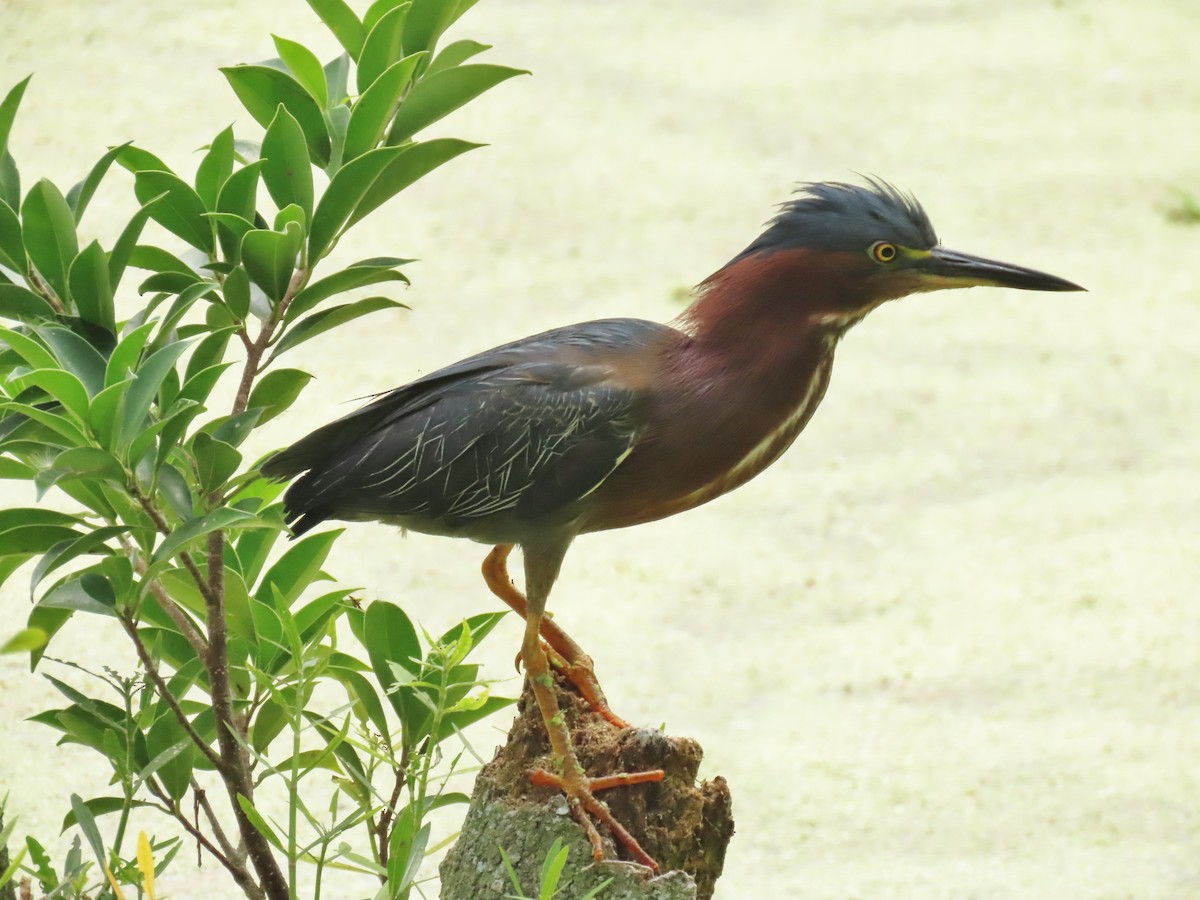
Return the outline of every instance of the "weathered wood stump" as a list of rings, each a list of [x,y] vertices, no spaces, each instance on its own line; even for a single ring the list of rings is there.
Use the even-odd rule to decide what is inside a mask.
[[[559,698],[582,766],[592,776],[661,768],[667,773],[663,782],[605,791],[599,795],[645,849],[662,866],[663,874],[654,878],[646,868],[626,861],[626,855],[605,835],[608,861],[593,866],[590,844],[568,811],[564,796],[553,789],[533,787],[528,776],[532,768],[550,768],[548,739],[535,699],[526,685],[507,742],[480,772],[460,838],[441,865],[442,900],[499,900],[514,891],[499,851],[502,846],[517,873],[525,893],[536,897],[543,859],[557,837],[570,851],[557,896],[566,900],[581,897],[610,877],[613,881],[600,895],[603,900],[708,900],[721,873],[726,850],[734,829],[729,788],[722,777],[696,785],[702,750],[692,739],[670,737],[654,729],[617,729],[593,712],[565,680],[557,679]]]

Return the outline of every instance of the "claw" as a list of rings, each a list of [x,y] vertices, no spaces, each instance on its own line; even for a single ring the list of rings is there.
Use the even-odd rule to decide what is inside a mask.
[[[623,773],[590,779],[577,772],[575,777],[562,777],[541,768],[531,771],[531,781],[535,786],[557,788],[566,795],[569,809],[587,836],[592,847],[594,860],[598,863],[604,859],[602,840],[591,817],[607,826],[617,841],[628,850],[638,863],[658,874],[661,870],[656,861],[645,852],[636,839],[613,816],[606,805],[594,796],[595,791],[646,783],[661,782],[666,775],[662,769],[631,773]]]

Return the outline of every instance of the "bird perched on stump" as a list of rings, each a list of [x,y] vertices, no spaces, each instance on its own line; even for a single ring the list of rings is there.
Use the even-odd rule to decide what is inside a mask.
[[[697,286],[694,302],[670,325],[633,318],[602,319],[558,328],[480,353],[380,396],[354,413],[326,425],[269,459],[261,469],[268,477],[297,478],[285,494],[284,505],[296,536],[327,519],[377,521],[425,533],[466,538],[493,546],[482,568],[489,589],[526,620],[521,657],[549,734],[556,772],[536,770],[533,780],[561,788],[600,860],[603,848],[592,817],[608,827],[636,860],[658,868],[595,795],[601,789],[661,779],[661,771],[588,777],[580,766],[558,708],[549,667],[561,668],[593,707],[619,728],[627,725],[608,708],[587,654],[543,613],[567,550],[580,534],[645,523],[696,507],[744,484],[776,460],[807,425],[827,389],[836,346],[848,329],[881,304],[917,292],[985,285],[1044,291],[1083,290],[1060,277],[943,248],[919,202],[888,184],[871,178],[867,184],[815,183],[802,185],[753,243]],[[522,548],[524,595],[510,581],[505,562],[513,546]]]

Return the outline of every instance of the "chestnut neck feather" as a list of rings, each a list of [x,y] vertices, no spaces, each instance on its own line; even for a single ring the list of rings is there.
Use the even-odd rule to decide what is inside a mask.
[[[831,351],[840,335],[854,322],[839,313],[854,306],[850,293],[862,281],[850,274],[852,254],[820,252],[797,249],[752,256],[735,261],[710,276],[699,286],[697,300],[679,317],[678,326],[692,338],[690,352],[706,359],[709,364],[735,367],[748,376],[758,369],[790,369],[796,377],[805,359],[811,363]]]
[[[626,526],[657,519],[700,505],[742,485],[777,459],[803,429],[825,394],[837,340],[847,327],[838,309],[853,309],[853,282],[844,275],[854,262],[829,253],[810,256],[805,250],[786,251],[742,257],[708,278],[699,288],[697,300],[674,323],[682,334],[662,356],[647,408],[647,432],[624,461],[596,491],[581,530],[590,531]]]

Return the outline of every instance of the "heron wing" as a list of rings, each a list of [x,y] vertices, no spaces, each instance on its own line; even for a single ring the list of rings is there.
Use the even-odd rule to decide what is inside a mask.
[[[463,361],[381,396],[355,413],[319,429],[266,462],[262,471],[273,478],[306,473],[287,490],[285,506],[298,534],[326,518],[374,518],[438,532],[465,533],[486,520],[502,520],[518,524],[562,510],[597,488],[633,448],[643,424],[641,390],[622,385],[613,375],[619,357],[656,344],[676,331],[642,320],[619,319],[585,323],[515,342]]]

